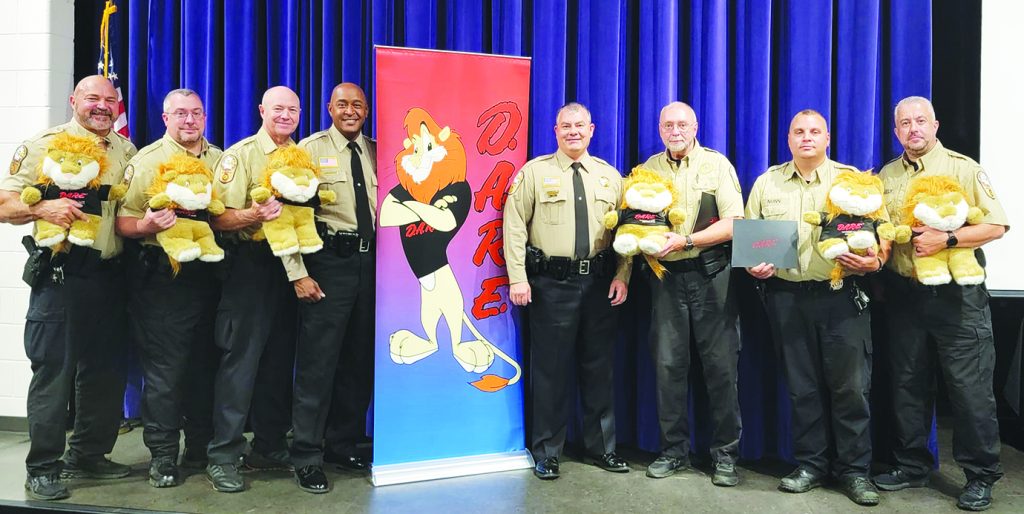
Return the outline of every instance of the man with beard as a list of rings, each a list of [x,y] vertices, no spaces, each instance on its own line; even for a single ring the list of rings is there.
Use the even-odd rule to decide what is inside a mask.
[[[186,153],[198,158],[212,170],[223,152],[209,143],[204,136],[206,114],[200,97],[191,89],[175,89],[165,96],[162,116],[167,130],[162,138],[139,151],[126,167],[124,180],[130,185],[117,219],[117,232],[124,237],[140,239],[141,246],[129,267],[130,298],[129,309],[135,330],[144,377],[142,400],[143,440],[151,453],[149,483],[156,488],[180,485],[182,479],[177,466],[181,421],[185,417],[185,450],[181,464],[196,468],[206,467],[206,448],[212,437],[212,392],[217,356],[213,342],[213,323],[219,292],[213,264],[197,261],[182,263],[176,274],[154,235],[175,225],[178,213],[186,217],[192,214],[183,208],[151,210],[147,190],[159,171],[159,167],[175,154]]]
[[[953,456],[968,478],[956,505],[964,510],[984,510],[990,507],[993,484],[1002,477],[999,431],[993,387],[995,352],[988,292],[984,284],[962,286],[955,283],[931,287],[922,285],[913,278],[913,256],[926,257],[946,248],[978,248],[1004,235],[1010,224],[985,172],[975,160],[945,148],[937,139],[938,122],[931,102],[923,97],[908,97],[896,104],[894,132],[903,147],[904,154],[884,166],[880,172],[890,213],[899,221],[909,182],[918,177],[950,176],[960,183],[970,204],[979,207],[985,215],[981,223],[946,232],[924,227],[915,228],[916,233],[909,244],[896,245],[882,281],[888,298],[889,360],[894,411],[894,468],[873,478],[878,488],[889,491],[926,486],[934,460],[927,446],[934,413],[936,371],[942,371],[953,411]]]
[[[729,257],[722,245],[732,239],[732,219],[743,216],[743,199],[734,168],[725,156],[700,145],[696,138],[698,123],[693,109],[683,102],[673,102],[662,108],[658,130],[667,149],[650,157],[642,166],[659,172],[674,183],[678,196],[674,206],[683,209],[686,215],[684,225],[675,227],[659,257],[668,274],[660,280],[649,273],[652,293],[651,347],[657,385],[656,394],[661,435],[661,455],[648,467],[647,476],[654,478],[666,477],[687,466],[690,441],[688,395],[691,344],[695,346],[701,362],[710,405],[713,433],[711,452],[714,470],[712,482],[720,486],[734,486],[740,481],[735,468],[741,428],[737,388],[737,371],[739,350],[738,315],[735,296],[731,295]]]
[[[321,251],[307,255],[295,254],[284,258],[299,303],[299,336],[297,342],[292,414],[294,430],[291,455],[299,488],[312,493],[328,492],[329,484],[322,468],[324,462],[354,470],[366,470],[366,459],[356,453],[356,444],[365,436],[366,416],[372,387],[375,296],[375,276],[374,225],[377,190],[375,166],[376,142],[361,133],[369,108],[364,92],[357,84],[343,83],[335,87],[327,107],[333,121],[332,126],[301,141],[299,145],[308,150],[321,171],[321,185],[337,194],[338,202],[320,206],[316,213],[317,226],[325,245]]]
[[[224,352],[215,378],[214,397],[214,435],[208,449],[207,475],[216,490],[223,492],[244,491],[244,482],[236,467],[245,450],[244,428],[248,417],[254,434],[251,453],[245,456],[246,466],[256,469],[291,469],[285,435],[290,427],[291,394],[295,339],[295,294],[280,259],[274,256],[268,243],[260,237],[261,222],[277,219],[283,205],[273,197],[262,204],[251,201],[249,192],[260,183],[269,155],[279,147],[295,144],[291,138],[298,125],[300,114],[299,98],[291,89],[277,85],[264,93],[259,109],[263,122],[257,133],[236,143],[225,151],[214,170],[215,190],[227,209],[211,221],[214,230],[222,232],[229,252],[233,252],[223,284],[215,328],[215,342]]]
[[[532,404],[531,448],[536,464],[533,474],[544,481],[560,477],[559,458],[564,446],[574,389],[568,378],[577,373],[583,410],[583,442],[586,461],[610,472],[628,473],[628,463],[616,454],[612,356],[617,323],[616,307],[626,301],[630,260],[618,259],[611,249],[612,233],[601,223],[604,215],[618,207],[622,193],[622,177],[612,166],[586,152],[595,129],[589,110],[575,101],[559,109],[554,128],[558,146],[557,153],[538,157],[525,164],[513,180],[504,212],[504,247],[510,284],[510,298],[515,305],[528,306],[530,329],[530,400]]]
[[[50,260],[51,250],[41,250],[41,270],[32,286],[25,328],[25,348],[34,372],[29,386],[27,415],[29,424],[30,447],[26,460],[28,475],[25,486],[32,499],[55,500],[71,496],[60,477],[117,478],[128,476],[129,467],[104,458],[114,447],[121,417],[124,377],[120,368],[124,327],[123,275],[119,257],[123,246],[114,231],[115,202],[103,202],[101,227],[91,248],[71,244],[67,253],[58,253]],[[20,191],[36,182],[50,140],[61,133],[93,137],[105,148],[110,167],[101,179],[104,184],[119,184],[126,163],[137,151],[130,141],[111,129],[118,114],[118,95],[109,80],[101,76],[90,76],[79,81],[69,101],[74,115],[69,122],[43,131],[17,148],[10,166],[10,175],[0,180],[0,221],[19,225],[42,219],[67,229],[75,219],[86,219],[79,203],[66,198],[41,201],[29,207],[20,201]],[[76,392],[76,422],[63,463],[67,409],[72,382]]]

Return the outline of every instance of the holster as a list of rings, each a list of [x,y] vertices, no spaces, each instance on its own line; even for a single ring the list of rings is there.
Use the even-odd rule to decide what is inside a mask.
[[[51,255],[50,249],[37,246],[34,238],[30,235],[27,235],[22,238],[22,243],[29,254],[24,266],[22,278],[25,283],[30,287],[35,287],[40,281],[50,270],[49,262]]]

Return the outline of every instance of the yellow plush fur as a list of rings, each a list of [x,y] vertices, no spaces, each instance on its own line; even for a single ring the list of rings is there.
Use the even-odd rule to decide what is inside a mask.
[[[212,230],[207,222],[179,217],[173,226],[156,234],[156,239],[167,255],[174,274],[178,273],[181,262],[189,262],[198,259],[205,262],[218,262],[224,259],[225,251],[216,244]],[[168,192],[168,186],[172,184],[196,194],[205,193],[208,186],[212,185],[213,175],[211,171],[201,160],[184,153],[178,153],[159,166],[158,172],[146,192],[149,197],[149,205],[153,210],[184,208],[176,203]],[[211,186],[210,191],[210,201],[206,209],[210,214],[218,215],[224,212],[224,204],[217,200]]]
[[[323,242],[316,230],[313,208],[300,205],[293,205],[284,203],[279,218],[262,223],[262,231],[275,256],[283,256],[293,254],[297,252],[305,254],[317,252],[323,247]],[[295,145],[291,145],[276,149],[269,157],[267,168],[261,178],[261,185],[253,189],[250,193],[251,198],[258,203],[266,202],[271,196],[279,198],[284,194],[272,185],[272,177],[276,174],[280,174],[292,180],[316,180],[319,175],[319,168],[307,151]],[[321,203],[333,203],[336,199],[336,193],[328,190],[317,191]]]
[[[619,213],[613,210],[605,214],[604,225],[609,229],[617,228],[613,247],[618,254],[629,257],[642,253],[649,266],[658,278],[663,278],[666,269],[654,255],[660,252],[666,244],[666,234],[671,230],[667,225],[653,226],[630,224],[619,225]],[[672,199],[653,213],[658,214],[667,213],[668,222],[674,225],[682,224],[685,216],[681,209],[672,208],[678,198],[678,193],[670,179],[655,171],[637,166],[624,181],[621,207],[651,212],[636,205],[631,205],[628,197],[630,192],[638,193],[642,191],[654,196],[667,191]]]
[[[913,227],[929,226],[915,211],[920,205],[938,216],[948,217],[957,211],[958,206],[967,204],[966,220],[958,226],[931,227],[941,230],[954,230],[965,224],[976,224],[981,222],[984,215],[980,209],[971,205],[969,199],[957,180],[946,176],[933,176],[914,179],[909,185],[902,210],[904,222]],[[960,285],[977,285],[984,281],[984,270],[977,261],[973,248],[945,248],[930,256],[920,257],[915,254],[913,258],[915,276],[922,284],[935,286],[949,283],[951,279]]]

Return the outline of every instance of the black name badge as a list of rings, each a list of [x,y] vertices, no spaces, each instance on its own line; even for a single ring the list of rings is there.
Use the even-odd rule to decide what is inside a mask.
[[[753,267],[763,263],[773,264],[776,268],[798,268],[797,252],[798,236],[798,223],[794,221],[759,220],[735,219],[733,227],[733,244],[732,267]]]

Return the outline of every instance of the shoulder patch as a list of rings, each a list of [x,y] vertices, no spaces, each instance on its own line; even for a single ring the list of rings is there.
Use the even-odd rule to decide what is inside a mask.
[[[26,145],[22,144],[23,145],[18,146],[13,155],[12,160],[10,164],[10,174],[13,175],[17,174],[21,167],[23,161],[27,155],[28,150]]]
[[[992,199],[996,199],[995,193],[990,180],[986,173],[982,170],[978,170],[976,175],[976,179],[979,184],[986,194],[988,196]]]
[[[237,158],[233,155],[228,154],[223,156],[220,165],[220,169],[219,178],[220,182],[226,184],[232,181],[237,167]]]
[[[509,190],[509,194],[513,194],[517,192],[524,178],[524,172],[521,170],[517,172],[517,173],[513,179],[512,183]]]
[[[126,186],[130,186],[132,178],[133,178],[135,170],[133,164],[130,164],[125,167],[122,183]]]

